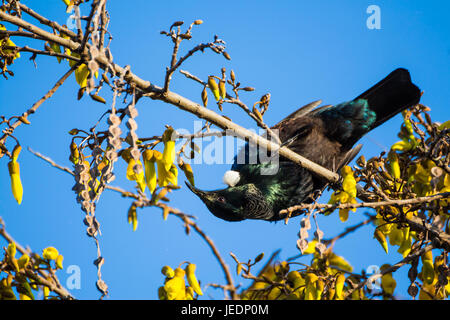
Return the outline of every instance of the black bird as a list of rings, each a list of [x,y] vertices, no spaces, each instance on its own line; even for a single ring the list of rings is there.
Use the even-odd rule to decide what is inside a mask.
[[[271,128],[279,130],[279,137],[283,145],[287,145],[291,150],[332,171],[336,171],[351,161],[360,150],[361,144],[352,150],[353,145],[365,134],[380,125],[405,109],[415,105],[419,102],[421,95],[419,88],[411,82],[410,73],[405,69],[399,68],[392,72],[388,76],[354,99],[334,106],[327,106],[316,108],[319,103],[313,103],[301,108]],[[322,190],[328,183],[307,170],[283,158],[279,159],[278,167],[272,163],[259,161],[253,164],[248,163],[250,153],[248,145],[244,148],[246,163],[240,164],[237,155],[231,170],[225,174],[224,181],[230,186],[224,189],[212,191],[203,191],[187,184],[190,189],[201,199],[215,216],[228,221],[238,221],[246,219],[258,219],[272,221],[280,220],[284,218],[278,211],[292,206],[311,201],[311,195],[316,190]],[[261,169],[279,169],[271,175],[261,174]]]

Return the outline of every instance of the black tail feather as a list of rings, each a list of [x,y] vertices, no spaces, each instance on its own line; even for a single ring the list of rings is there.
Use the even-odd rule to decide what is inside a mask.
[[[415,105],[420,101],[421,93],[420,89],[411,82],[410,74],[407,69],[399,68],[390,73],[388,76],[363,93],[355,99],[367,99],[370,109],[374,111],[377,117],[372,129],[380,125],[403,110]]]

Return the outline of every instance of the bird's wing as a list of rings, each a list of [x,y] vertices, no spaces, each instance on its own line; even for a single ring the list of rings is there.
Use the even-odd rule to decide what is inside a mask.
[[[345,155],[340,162],[337,167],[337,171],[338,170],[352,161],[360,151],[362,147],[362,144],[358,144],[358,145],[346,153]]]
[[[289,121],[289,120],[304,116],[310,113],[311,112],[318,106],[322,103],[322,100],[318,100],[316,101],[315,101],[305,105],[292,113],[283,119],[274,126],[275,127],[280,125],[285,122]]]

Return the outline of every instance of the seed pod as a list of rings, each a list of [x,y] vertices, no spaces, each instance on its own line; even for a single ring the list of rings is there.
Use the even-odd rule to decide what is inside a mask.
[[[201,96],[204,107],[207,107],[208,100],[207,89],[206,91],[206,86],[205,86],[202,91],[202,92]]]
[[[235,82],[235,74],[233,70],[231,70],[230,73],[230,77],[233,83]]]
[[[110,82],[109,79],[105,71],[103,74],[102,72],[102,77],[103,81],[107,83],[109,86]]]
[[[195,186],[194,177],[193,173],[192,168],[189,163],[183,163],[180,167],[183,171],[190,184],[193,186]]]
[[[260,253],[255,259],[254,262],[256,263],[262,260],[264,256],[264,253]]]
[[[226,87],[225,83],[226,84],[224,80],[220,80],[219,85],[219,89],[220,97],[221,95],[222,99],[225,99],[226,97]]]
[[[19,116],[18,118],[22,123],[26,124],[30,124],[30,122],[27,118],[23,116]]]
[[[102,97],[98,95],[94,94],[91,94],[90,97],[95,101],[106,104],[106,100]]]
[[[170,214],[170,210],[168,206],[167,208],[166,205],[163,209],[163,220],[166,221],[169,214]]]
[[[184,22],[182,21],[177,21],[175,22],[174,22],[170,28],[171,29],[174,27],[178,27],[184,24]]]
[[[409,286],[407,291],[410,296],[414,298],[415,297],[416,297],[418,293],[418,289],[416,285],[414,284],[416,283],[411,283],[411,285]]]

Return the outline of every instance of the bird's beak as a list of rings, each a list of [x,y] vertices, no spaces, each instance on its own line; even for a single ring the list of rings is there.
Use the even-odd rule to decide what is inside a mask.
[[[185,183],[190,190],[195,194],[202,199],[205,199],[207,194],[203,191],[191,185],[189,182],[185,182]]]

